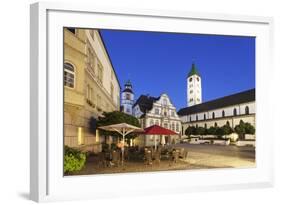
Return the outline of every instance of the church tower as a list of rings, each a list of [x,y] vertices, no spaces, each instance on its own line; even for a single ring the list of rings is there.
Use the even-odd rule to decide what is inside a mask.
[[[202,103],[202,94],[201,79],[200,75],[196,68],[195,63],[192,63],[192,66],[190,72],[188,73],[187,80],[187,106],[189,107],[198,104]]]
[[[133,110],[134,98],[134,94],[132,89],[132,85],[129,79],[125,84],[125,87],[123,91],[122,90],[121,99],[121,111],[122,111],[127,114],[133,115]]]

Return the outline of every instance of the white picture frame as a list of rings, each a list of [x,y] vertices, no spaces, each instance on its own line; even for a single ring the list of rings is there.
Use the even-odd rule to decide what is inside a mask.
[[[30,100],[31,116],[30,139],[30,198],[36,202],[58,200],[91,199],[133,195],[145,195],[171,193],[183,193],[191,191],[197,191],[231,189],[258,187],[273,187],[273,142],[274,132],[269,130],[273,111],[270,99],[274,95],[271,83],[262,83],[265,78],[270,78],[269,73],[275,73],[272,64],[273,19],[269,17],[244,16],[178,11],[171,11],[110,8],[99,8],[93,5],[66,3],[43,3],[31,4],[30,26],[31,69]],[[138,173],[67,177],[63,177],[63,138],[62,131],[63,127],[62,118],[63,91],[62,74],[58,68],[62,67],[63,35],[63,26],[76,27],[84,27],[157,31],[249,36],[256,36],[256,108],[257,112],[256,123],[257,136],[256,153],[256,167],[240,169],[221,169],[165,172],[157,173]],[[105,185],[110,183],[118,184],[118,187]],[[92,19],[99,19],[98,23]]]

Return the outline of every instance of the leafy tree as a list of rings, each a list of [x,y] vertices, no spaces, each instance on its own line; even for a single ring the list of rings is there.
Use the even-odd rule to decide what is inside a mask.
[[[230,126],[228,122],[227,124],[222,127],[223,131],[224,131],[224,135],[228,135],[234,132],[233,131],[233,130]]]
[[[211,127],[207,129],[207,134],[213,135],[217,135],[216,134],[217,127],[215,127],[211,126]]]
[[[135,126],[140,127],[140,123],[139,123],[138,119],[131,115],[129,115],[119,111],[115,111],[111,112],[104,112],[102,117],[99,117],[97,123],[97,127],[104,126],[108,125],[122,123],[126,123]],[[100,130],[100,134],[106,137],[109,136],[118,137],[119,139],[120,135],[120,134],[116,132],[112,132],[108,131]],[[131,133],[125,136],[126,141],[127,140],[133,139],[137,136],[135,135],[137,134]]]
[[[244,139],[246,133],[245,124],[242,119],[241,121],[240,119],[239,125],[236,125],[234,129],[237,134],[238,134],[240,139]]]
[[[188,127],[185,131],[185,136],[186,134],[189,138],[191,136],[189,135],[194,135],[196,132],[196,128],[193,126],[188,126]]]
[[[218,127],[215,131],[215,135],[219,136],[217,137],[223,137],[221,136],[225,135],[225,129],[224,131],[223,127]]]
[[[248,134],[255,134],[255,127],[249,123],[245,123],[245,133]]]
[[[203,127],[200,127],[196,128],[196,134],[199,135],[205,135],[206,133],[206,129]]]

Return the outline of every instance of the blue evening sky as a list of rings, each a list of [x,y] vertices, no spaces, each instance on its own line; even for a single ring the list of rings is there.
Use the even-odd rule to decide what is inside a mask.
[[[130,31],[108,30],[101,30],[101,34],[111,59],[118,78],[123,90],[125,81],[130,79],[133,85],[133,90],[135,94],[135,100],[142,94],[147,94],[157,97],[163,93],[167,93],[171,100],[178,110],[186,106],[186,77],[191,68],[193,60],[202,78],[202,97],[204,102],[214,99],[249,89],[255,88],[255,37],[249,37],[228,36],[210,35],[188,34]]]

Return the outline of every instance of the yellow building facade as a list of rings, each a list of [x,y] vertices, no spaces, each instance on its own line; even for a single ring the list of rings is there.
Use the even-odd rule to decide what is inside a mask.
[[[102,139],[96,131],[90,128],[95,126],[97,118],[104,112],[109,112],[119,110],[120,106],[120,85],[101,36],[98,30],[68,28],[64,28],[64,144],[68,146],[77,148],[86,151],[100,152]]]

